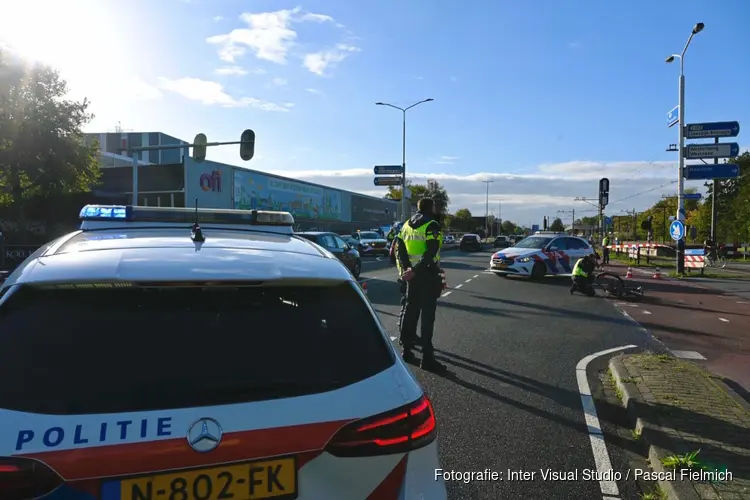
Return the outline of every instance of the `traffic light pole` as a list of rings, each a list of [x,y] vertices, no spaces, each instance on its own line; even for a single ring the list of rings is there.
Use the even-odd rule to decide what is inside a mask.
[[[202,147],[204,148],[209,147],[231,145],[235,145],[254,144],[254,135],[253,140],[249,141],[210,142],[174,145],[163,145],[145,146],[131,147],[129,150],[132,157],[132,176],[133,188],[131,204],[135,206],[138,205],[139,161],[136,154],[145,151],[149,151],[174,150],[178,149],[183,150],[188,150],[189,148]],[[202,162],[206,155],[195,161]]]

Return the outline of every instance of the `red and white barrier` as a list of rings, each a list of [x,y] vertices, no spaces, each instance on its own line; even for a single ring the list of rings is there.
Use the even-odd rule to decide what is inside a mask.
[[[692,255],[685,255],[685,267],[690,268],[701,268],[705,267],[705,261],[704,256]]]

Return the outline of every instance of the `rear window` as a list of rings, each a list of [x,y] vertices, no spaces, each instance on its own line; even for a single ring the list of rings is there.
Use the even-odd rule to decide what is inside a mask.
[[[0,383],[0,408],[51,414],[76,414],[121,412],[227,404],[290,397],[329,391],[363,380],[391,367],[396,359],[368,308],[350,282],[334,286],[219,288],[137,288],[94,290],[44,290],[29,288],[17,290],[0,308]]]

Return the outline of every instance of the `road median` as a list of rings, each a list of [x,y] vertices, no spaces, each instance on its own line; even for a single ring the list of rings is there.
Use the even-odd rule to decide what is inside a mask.
[[[616,356],[610,360],[609,367],[618,395],[630,418],[634,429],[633,434],[648,446],[648,459],[653,470],[652,478],[657,479],[661,491],[670,499],[689,500],[727,499],[750,500],[750,406],[721,379],[693,363],[667,355],[642,353]]]

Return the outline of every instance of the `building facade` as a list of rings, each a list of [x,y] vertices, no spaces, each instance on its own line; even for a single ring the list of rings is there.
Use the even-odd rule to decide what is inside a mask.
[[[371,229],[391,224],[400,218],[400,203],[321,185],[207,160],[196,162],[182,149],[156,151],[145,151],[138,153],[138,205],[193,207],[197,201],[199,208],[229,208],[245,210],[281,210],[290,212],[295,218],[299,230],[324,230],[344,233],[362,229]],[[99,189],[104,192],[128,195],[132,204],[132,159],[129,148],[145,145],[168,145],[189,143],[162,133],[121,133],[86,134],[86,140],[99,142],[102,171],[102,184]]]

